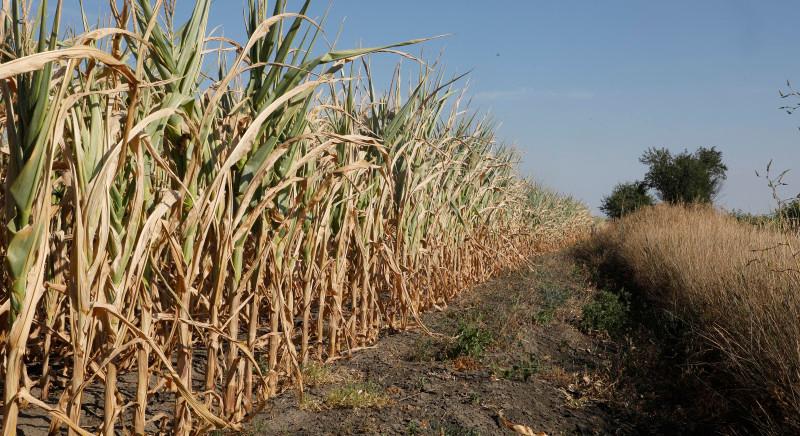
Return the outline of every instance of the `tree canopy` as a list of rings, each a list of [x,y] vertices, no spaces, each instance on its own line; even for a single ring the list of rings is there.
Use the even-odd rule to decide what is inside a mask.
[[[687,150],[675,155],[665,148],[652,148],[647,150],[640,159],[641,163],[650,166],[644,178],[646,185],[654,189],[662,201],[673,203],[712,203],[719,193],[726,176],[727,167],[722,160],[722,152],[713,147],[709,148],[700,147],[693,154]]]
[[[648,191],[648,186],[642,181],[622,183],[616,185],[611,194],[604,198],[600,207],[605,214],[611,218],[619,218],[642,207],[654,204],[654,200]]]

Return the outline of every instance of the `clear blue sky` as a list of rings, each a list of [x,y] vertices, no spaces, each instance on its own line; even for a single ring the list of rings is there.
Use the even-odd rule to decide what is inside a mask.
[[[679,150],[713,145],[722,150],[730,172],[719,202],[726,207],[765,212],[773,205],[765,182],[753,174],[773,158],[777,169],[794,168],[787,196],[800,192],[800,115],[789,116],[777,108],[786,102],[777,96],[787,79],[800,83],[797,31],[800,20],[800,1],[631,1],[435,0],[335,0],[331,3],[317,0],[312,16],[319,17],[328,6],[332,7],[326,28],[332,38],[344,21],[339,48],[372,45],[446,33],[453,35],[424,45],[425,54],[435,58],[444,49],[443,59],[450,73],[472,71],[469,82],[474,107],[491,113],[501,124],[500,139],[515,144],[522,153],[521,171],[560,191],[573,194],[595,208],[616,182],[639,179],[645,170],[637,158],[647,147],[656,146]],[[210,27],[221,26],[224,35],[242,40],[243,0],[217,0],[213,5]],[[106,0],[85,1],[90,12],[102,4],[105,11]],[[193,1],[178,0],[179,10],[188,11]],[[300,2],[289,2],[295,10]]]

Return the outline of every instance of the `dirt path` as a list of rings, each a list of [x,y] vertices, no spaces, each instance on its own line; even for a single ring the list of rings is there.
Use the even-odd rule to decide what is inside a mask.
[[[249,424],[249,434],[343,434],[474,435],[515,434],[509,427],[517,423],[538,434],[637,434],[698,432],[702,429],[679,424],[686,421],[679,403],[659,401],[660,394],[630,377],[650,377],[646,372],[626,370],[625,361],[659,357],[646,347],[637,348],[629,335],[619,335],[614,340],[601,329],[614,329],[624,322],[625,306],[603,300],[590,285],[586,274],[566,255],[554,254],[537,258],[529,271],[511,273],[468,292],[444,311],[426,314],[423,321],[436,336],[410,331],[386,335],[374,348],[362,351],[326,367],[313,366],[306,369],[306,378],[311,385],[301,399],[295,391],[284,392],[267,407],[264,414]]]

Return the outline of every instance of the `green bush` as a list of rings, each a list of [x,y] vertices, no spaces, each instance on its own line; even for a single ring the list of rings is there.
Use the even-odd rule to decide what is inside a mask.
[[[583,315],[581,323],[581,327],[585,330],[605,331],[611,333],[617,332],[623,328],[626,322],[629,310],[628,295],[624,292],[619,295],[608,291],[600,291],[590,303],[586,304],[583,308]]]
[[[621,183],[615,186],[611,194],[603,199],[600,208],[609,218],[619,218],[642,207],[653,205],[654,201],[653,197],[649,194],[647,185],[643,182],[637,181],[638,182]]]

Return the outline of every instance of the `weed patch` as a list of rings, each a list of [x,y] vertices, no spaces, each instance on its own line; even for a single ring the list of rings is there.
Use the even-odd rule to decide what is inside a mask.
[[[514,363],[511,367],[500,369],[497,374],[504,379],[522,381],[528,382],[531,378],[531,377],[541,372],[543,368],[543,362],[534,354],[529,352],[527,359]]]
[[[587,303],[583,308],[583,316],[581,322],[581,327],[587,331],[604,331],[610,333],[617,333],[623,328],[627,321],[629,309],[629,297],[627,293],[623,292],[618,294],[606,291],[600,291],[591,302]]]
[[[457,338],[454,343],[449,346],[446,351],[446,356],[451,359],[463,356],[468,356],[479,360],[493,340],[493,336],[491,332],[485,329],[477,322],[462,325],[459,331]]]

